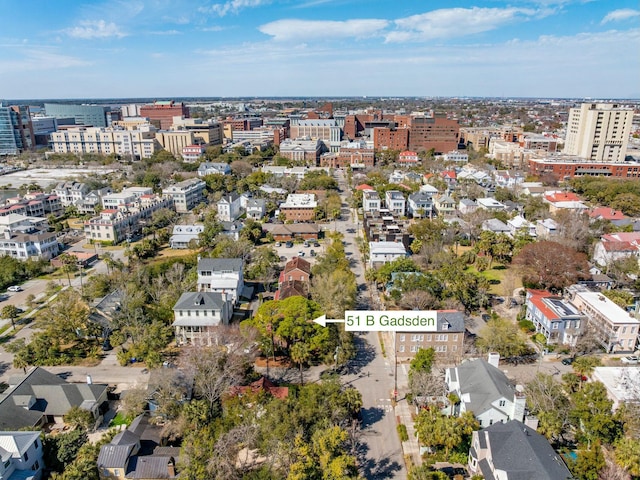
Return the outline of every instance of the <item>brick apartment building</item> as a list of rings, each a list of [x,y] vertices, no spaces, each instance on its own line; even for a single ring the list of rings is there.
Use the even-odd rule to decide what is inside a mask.
[[[455,360],[463,356],[464,348],[464,339],[465,325],[463,312],[452,310],[437,310],[437,331],[431,332],[395,332],[395,350],[398,362],[407,362],[411,360],[419,349],[424,349],[433,348],[439,358],[446,357]]]
[[[533,175],[541,176],[546,175],[551,175],[560,180],[567,178],[572,178],[578,176],[600,176],[620,178],[640,178],[640,163],[636,162],[596,162],[573,157],[560,158],[534,159],[529,159],[529,172]]]

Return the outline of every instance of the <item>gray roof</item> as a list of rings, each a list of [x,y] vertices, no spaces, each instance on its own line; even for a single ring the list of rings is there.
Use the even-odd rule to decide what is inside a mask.
[[[497,423],[484,429],[477,434],[488,437],[493,464],[496,469],[507,471],[509,479],[518,480],[564,480],[572,477],[570,472],[559,455],[552,448],[545,437],[518,421],[514,420],[504,423]],[[483,468],[483,474],[487,477]]]
[[[437,313],[438,327],[438,331],[459,332],[464,332],[465,330],[464,316],[463,312],[457,311],[446,311],[439,310]],[[446,329],[445,330],[444,326],[448,323],[450,328]]]
[[[425,203],[429,203],[433,202],[433,196],[430,194],[426,192],[422,191],[417,192],[409,195],[409,199],[415,203],[419,203],[423,202]]]
[[[496,232],[506,232],[510,230],[508,226],[504,223],[498,219],[493,218],[487,220],[482,223],[482,228]]]
[[[198,262],[197,271],[231,271],[238,272],[242,271],[243,267],[243,262],[241,258],[234,258],[230,259],[220,258],[201,258]]]
[[[475,359],[473,360],[464,362],[457,367],[461,395],[469,393],[470,399],[467,409],[473,411],[476,417],[493,408],[492,403],[501,398],[513,399],[514,391],[509,380],[503,372],[483,359]]]
[[[0,447],[10,453],[16,453],[21,456],[24,454],[40,435],[40,431],[8,431],[6,432],[0,432]]]
[[[155,479],[166,479],[177,478],[169,473],[168,467],[169,463],[176,463],[172,456],[160,456],[152,455],[150,456],[136,456],[131,459],[126,477],[126,478],[137,479]]]
[[[173,308],[174,311],[179,310],[221,310],[225,304],[221,293],[217,292],[184,292],[181,296]]]
[[[0,399],[0,430],[9,430],[33,426],[37,424],[44,415],[51,415],[60,416],[65,414],[74,406],[86,405],[96,401],[106,394],[107,384],[71,384],[59,377],[39,367],[35,367],[22,377],[11,377],[10,382],[11,386]],[[35,400],[35,404],[28,410],[22,406],[24,400],[30,397]]]
[[[125,468],[129,457],[133,450],[135,444],[122,445],[106,444],[101,447],[97,462],[98,468]]]

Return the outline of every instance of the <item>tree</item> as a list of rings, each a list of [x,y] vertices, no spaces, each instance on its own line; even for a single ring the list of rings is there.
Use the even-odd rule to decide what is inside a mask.
[[[77,257],[74,256],[67,253],[64,253],[57,258],[62,264],[61,270],[67,275],[68,281],[69,286],[71,286],[71,282],[70,273],[77,271],[78,267],[77,265],[78,261]]]
[[[601,440],[606,442],[610,442],[614,440],[618,434],[618,429],[612,413],[612,401],[608,398],[606,389],[601,382],[590,382],[583,385],[581,389],[571,395],[572,408],[570,412],[570,417],[573,423],[576,427],[576,433],[578,438],[589,442],[596,440]]]
[[[19,312],[18,308],[13,305],[7,305],[2,308],[1,313],[2,317],[10,320],[13,328],[15,329],[15,321],[18,316],[19,316]]]
[[[416,373],[430,373],[432,368],[433,363],[435,359],[435,350],[432,348],[428,348],[426,349],[420,348],[416,353],[414,357],[410,363],[410,369],[409,374]]]
[[[450,452],[454,450],[462,452],[468,452],[472,432],[479,429],[479,424],[472,412],[464,412],[460,417],[446,416],[434,409],[420,411],[416,420],[415,427],[419,440],[423,445],[436,449],[444,448],[445,457],[448,457]]]
[[[552,241],[539,241],[525,246],[513,260],[513,264],[522,267],[524,274],[524,283],[540,288],[558,291],[569,285],[576,283],[580,280],[589,278],[589,267],[585,255],[565,245]]]
[[[602,364],[598,357],[582,356],[575,359],[572,365],[573,370],[579,375],[581,381],[580,385],[582,385],[582,378],[590,376],[593,372],[594,368]]]
[[[303,369],[303,364],[309,361],[311,357],[311,353],[308,346],[303,342],[298,342],[291,346],[290,352],[291,356],[291,360],[298,365],[300,372],[300,385],[304,384]]]
[[[498,352],[504,358],[509,358],[521,356],[531,352],[525,337],[517,325],[505,319],[499,317],[494,319],[489,320],[480,332],[476,344],[478,348],[481,352]]]
[[[344,318],[344,312],[355,307],[356,303],[357,289],[357,285],[355,275],[350,271],[342,269],[337,269],[330,272],[324,272],[317,275],[312,278],[310,293],[313,299],[321,306],[328,318]]]
[[[74,428],[80,428],[86,431],[92,428],[96,423],[94,418],[91,412],[87,410],[81,408],[77,406],[73,406],[63,417],[65,424],[69,425]]]
[[[599,480],[599,472],[605,467],[605,461],[600,444],[595,442],[590,448],[584,448],[577,451],[577,457],[575,461],[569,463],[569,467],[573,475],[575,476],[580,480]]]
[[[615,447],[615,452],[614,452],[616,463],[622,467],[631,475],[635,478],[640,477],[640,441],[636,438],[623,437],[616,442]]]
[[[47,436],[43,444],[43,452],[46,465],[54,471],[61,472],[65,469],[65,466],[71,463],[77,456],[81,448],[88,440],[86,432],[82,429],[76,429],[53,436]]]
[[[556,439],[561,438],[569,425],[569,413],[570,405],[569,400],[565,394],[561,383],[555,380],[553,376],[539,372],[533,379],[525,385],[525,389],[527,405],[533,415],[537,416],[539,420],[539,432],[551,439]]]

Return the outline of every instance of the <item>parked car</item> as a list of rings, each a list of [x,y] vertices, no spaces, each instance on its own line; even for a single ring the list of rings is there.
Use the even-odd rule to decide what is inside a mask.
[[[281,247],[282,243],[281,245],[281,242],[276,242],[275,245],[275,247]]]
[[[287,249],[288,248],[292,248],[293,246],[293,242],[289,241],[287,241],[285,245]]]
[[[316,255],[316,254],[315,250],[311,249],[310,251],[310,255],[311,257],[315,257]]]
[[[639,357],[637,356],[626,356],[621,359],[622,363],[629,364],[638,364],[639,362]]]
[[[298,254],[299,257],[303,257],[305,256],[305,252],[303,251],[299,251]]]
[[[288,259],[287,258],[286,256],[280,256],[280,261],[284,262]]]
[[[492,317],[488,314],[482,314],[481,317],[483,321],[488,322],[491,318]]]
[[[574,361],[574,358],[572,357],[568,357],[570,358],[563,358],[561,362],[564,365],[572,365]]]
[[[303,243],[303,245],[306,249],[307,248],[311,245],[306,241]]]
[[[318,242],[314,242],[313,245],[316,249],[317,248],[321,246],[320,245]]]
[[[12,286],[11,286],[6,289],[10,292],[18,292],[22,291],[22,288],[20,286],[16,285]]]

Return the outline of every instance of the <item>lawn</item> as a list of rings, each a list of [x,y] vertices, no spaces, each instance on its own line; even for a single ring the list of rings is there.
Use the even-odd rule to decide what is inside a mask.
[[[478,272],[474,265],[469,266],[467,270],[474,273],[478,273],[486,278],[491,283],[490,293],[502,296],[511,296],[513,289],[522,287],[522,278],[517,274],[509,287],[512,292],[505,292],[505,278],[510,269],[508,266],[498,264],[494,264],[491,268],[482,272]]]
[[[124,425],[128,425],[130,423],[130,419],[124,416],[125,415],[121,412],[117,412],[116,416],[112,419],[109,425],[109,427]]]

